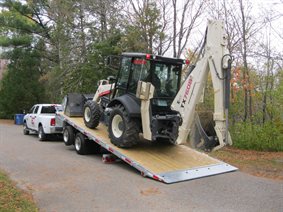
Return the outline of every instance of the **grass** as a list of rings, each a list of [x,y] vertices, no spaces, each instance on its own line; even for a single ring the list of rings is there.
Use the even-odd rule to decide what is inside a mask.
[[[0,211],[7,212],[18,211],[31,212],[38,211],[38,210],[30,194],[27,193],[21,190],[15,186],[15,183],[10,180],[8,176],[4,172],[0,170]]]

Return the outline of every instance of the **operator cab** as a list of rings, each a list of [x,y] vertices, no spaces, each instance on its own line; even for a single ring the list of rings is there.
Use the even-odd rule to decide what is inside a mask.
[[[134,99],[137,89],[138,81],[150,82],[155,88],[154,96],[151,102],[151,107],[153,115],[158,113],[159,114],[163,114],[171,112],[170,106],[175,96],[179,90],[181,81],[181,76],[182,66],[185,62],[181,59],[169,58],[160,56],[156,56],[151,54],[137,53],[123,53],[121,57],[120,71],[119,72],[116,81],[116,86],[113,95],[113,99],[126,94],[131,95]]]

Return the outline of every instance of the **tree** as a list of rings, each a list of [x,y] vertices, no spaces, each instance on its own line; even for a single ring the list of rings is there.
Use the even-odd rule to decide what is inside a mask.
[[[40,58],[37,52],[29,47],[27,48],[17,48],[10,52],[8,56],[10,63],[9,63],[7,72],[4,76],[1,82],[0,91],[0,117],[5,118],[11,118],[13,114],[18,113],[22,113],[24,109],[26,111],[34,104],[45,101],[44,90],[44,86],[39,82],[40,75],[39,68]]]
[[[189,38],[193,29],[197,23],[197,21],[200,17],[206,4],[206,1],[186,0],[184,1],[182,6],[180,10],[178,7],[179,3],[178,0],[172,0],[173,14],[173,25],[172,29],[173,29],[172,35],[173,49],[173,57],[180,58],[182,54],[188,43]]]
[[[150,0],[146,0],[140,1],[129,0],[130,8],[128,12],[127,10],[128,16],[128,21],[126,27],[126,32],[124,37],[122,47],[123,45],[125,51],[132,51],[153,53],[157,53],[158,46],[160,42],[163,38],[163,34],[160,30],[161,26],[158,21],[161,17],[160,16],[160,12],[155,1]]]
[[[0,109],[1,113],[0,116],[7,118],[11,118],[12,115],[28,109],[34,104],[44,100],[44,89],[39,80],[41,72],[40,66],[41,56],[41,52],[37,51],[40,38],[33,36],[36,35],[38,36],[46,33],[40,24],[33,20],[31,14],[34,12],[28,6],[16,1],[6,0],[0,4],[6,9],[1,11],[0,16],[1,31],[0,46],[8,48],[8,50],[4,56],[9,60],[8,69],[1,82],[0,93]]]

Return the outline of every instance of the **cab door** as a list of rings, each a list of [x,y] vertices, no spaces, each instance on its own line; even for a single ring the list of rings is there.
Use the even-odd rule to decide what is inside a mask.
[[[26,120],[27,128],[32,129],[31,119],[33,112],[35,108],[35,106],[33,106],[29,111],[26,117]]]
[[[39,114],[41,110],[42,106],[36,106],[36,107],[33,114],[33,124],[34,130],[38,130],[39,116]]]
[[[30,115],[29,114],[29,118],[30,126],[28,126],[30,129],[37,130],[36,120],[37,118],[37,114],[39,107],[37,104],[34,108],[34,109]]]

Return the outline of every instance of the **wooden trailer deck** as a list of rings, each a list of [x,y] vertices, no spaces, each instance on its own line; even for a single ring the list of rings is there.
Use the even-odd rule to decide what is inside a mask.
[[[237,168],[209,156],[205,154],[192,149],[184,145],[174,145],[170,144],[145,141],[140,141],[138,145],[128,149],[119,148],[112,144],[109,139],[107,129],[105,125],[101,124],[95,129],[90,129],[85,126],[82,117],[69,117],[61,113],[58,115],[65,121],[83,133],[92,140],[93,140],[112,153],[140,171],[144,175],[166,183],[170,183],[193,179],[237,170]]]

